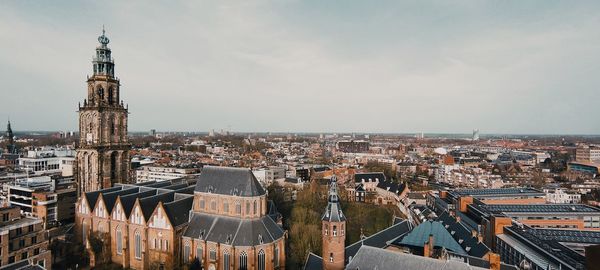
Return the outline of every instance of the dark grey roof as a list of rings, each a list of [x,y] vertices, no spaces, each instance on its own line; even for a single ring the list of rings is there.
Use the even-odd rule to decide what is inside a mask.
[[[156,190],[152,189],[153,190],[149,190],[133,194],[126,195],[124,196],[120,196],[119,199],[121,202],[124,211],[127,218],[129,218],[129,217],[134,205],[137,198],[143,198],[156,195]]]
[[[307,259],[304,265],[304,270],[322,270],[323,268],[323,262],[322,257],[319,256],[311,252],[310,252],[307,257]]]
[[[559,213],[557,212],[573,213],[577,212],[582,213],[595,213],[600,214],[600,209],[594,207],[581,204],[525,204],[521,205],[501,204],[493,204],[486,205],[484,204],[479,206],[491,212],[508,213],[534,213],[538,212],[543,213]]]
[[[450,233],[453,238],[467,253],[469,255],[481,258],[491,251],[483,242],[479,242],[479,240],[477,237],[473,237],[472,230],[468,228],[459,222],[458,223],[454,217],[450,216],[448,212],[445,212],[438,217],[438,221],[441,222],[445,229]]]
[[[544,192],[536,189],[530,188],[498,188],[494,189],[464,189],[454,190],[453,192],[461,196],[470,196],[483,198],[487,197],[508,196],[521,196],[525,195],[532,196],[545,196]]]
[[[338,202],[329,202],[326,208],[326,210],[322,217],[323,222],[324,221],[335,222],[339,222],[347,220],[346,219],[346,218],[342,211],[341,207]]]
[[[170,220],[173,227],[176,227],[184,223],[188,222],[189,218],[190,211],[192,207],[193,201],[193,196],[190,197],[163,204],[166,213]]]
[[[139,200],[142,211],[144,215],[145,220],[148,220],[151,215],[154,211],[159,202],[161,202],[165,203],[173,201],[174,199],[175,192],[166,192],[168,193],[164,193],[144,198],[143,198]]]
[[[102,198],[105,204],[108,213],[111,213],[115,204],[116,200],[118,196],[122,196],[139,192],[139,188],[136,187],[132,188],[127,188],[127,187],[122,190],[115,191],[102,194]]]
[[[96,203],[98,198],[101,193],[107,193],[109,192],[121,190],[122,188],[121,186],[117,186],[115,187],[109,188],[91,192],[84,193],[84,195],[86,198],[86,199],[88,202],[90,209],[93,209]]]
[[[381,248],[387,247],[392,241],[408,233],[412,229],[412,225],[406,220],[404,220],[391,226],[368,237],[350,245],[345,248],[345,256],[347,261],[350,256],[354,256],[363,245]]]
[[[367,182],[371,182],[380,181],[378,182],[386,181],[386,178],[383,172],[374,172],[372,173],[356,173],[354,176],[355,182],[363,182],[361,181]]]
[[[253,174],[250,169],[244,168],[205,166],[197,180],[195,191],[198,192],[206,192],[227,195],[232,195],[248,197],[264,195],[265,191]]]
[[[404,183],[397,183],[389,181],[380,181],[377,185],[377,187],[385,190],[389,191],[398,195],[402,193],[405,190],[406,186]]]
[[[201,238],[207,241],[221,243],[228,243],[234,246],[253,246],[265,243],[270,243],[284,236],[284,232],[270,217],[266,216],[254,219],[242,219],[233,217],[221,216],[199,213],[194,213],[190,222],[184,234],[185,237],[196,238]]]
[[[419,256],[386,250],[384,249],[366,246],[362,246],[346,267],[347,270],[370,269],[386,270],[389,269],[408,269],[433,270],[450,269],[457,270],[486,269],[473,266],[460,262],[449,260],[440,260],[432,258]]]

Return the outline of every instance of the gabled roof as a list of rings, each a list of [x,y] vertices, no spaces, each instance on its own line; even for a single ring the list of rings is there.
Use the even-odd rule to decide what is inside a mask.
[[[354,256],[363,245],[381,248],[387,247],[392,241],[408,233],[412,229],[412,225],[406,220],[402,220],[402,221],[391,226],[370,236],[366,238],[356,242],[350,245],[345,248],[345,256],[347,261],[349,257]]]
[[[176,227],[180,225],[189,221],[189,217],[190,211],[192,207],[193,201],[193,196],[190,197],[163,204],[164,209],[173,227]]]
[[[197,238],[201,238],[211,242],[224,243],[228,243],[235,246],[254,246],[266,243],[270,243],[284,236],[284,232],[270,217],[266,216],[254,219],[242,219],[238,218],[200,213],[194,213],[184,233],[184,237]]]
[[[460,245],[469,255],[481,258],[491,251],[483,242],[479,242],[479,240],[477,237],[473,237],[471,230],[466,227],[451,216],[450,216],[448,212],[445,212],[439,216],[437,221],[439,221],[450,234]]]
[[[160,194],[140,199],[139,201],[145,220],[147,221],[154,211],[159,202],[161,202],[166,203],[174,200],[174,198],[175,192],[168,192]]]
[[[93,210],[93,206],[94,208],[96,204],[98,198],[101,193],[107,193],[109,192],[121,190],[122,188],[121,186],[117,186],[115,187],[109,188],[91,192],[84,193],[84,195],[87,201],[90,208],[91,209]]]
[[[218,167],[212,166],[205,166],[197,180],[195,191],[200,192],[216,193],[217,194],[241,196],[246,197],[259,196],[267,194],[249,168]]]
[[[476,267],[460,262],[449,260],[442,260],[397,252],[387,250],[368,246],[362,246],[358,252],[344,269],[408,269],[431,270],[453,269],[454,270],[482,270],[486,268]]]
[[[407,186],[403,183],[396,183],[389,181],[380,181],[377,185],[377,187],[391,192],[396,194],[399,195],[403,192],[406,187]]]
[[[323,268],[323,262],[322,257],[319,256],[311,252],[308,255],[304,265],[304,270],[322,270]]]
[[[386,178],[383,172],[372,172],[368,173],[356,173],[354,176],[355,182],[377,182],[386,181]]]
[[[416,227],[407,235],[401,239],[397,239],[394,243],[395,245],[406,246],[412,248],[422,248],[425,243],[429,241],[429,236],[433,236],[433,246],[439,248],[443,248],[456,253],[465,255],[467,254],[459,244],[453,238],[440,222],[432,221],[425,221]]]
[[[129,218],[130,215],[137,198],[143,198],[152,196],[156,195],[156,190],[152,189],[153,190],[149,190],[133,194],[123,195],[125,196],[119,196],[118,200],[120,200],[122,206],[124,211],[127,218]]]
[[[139,192],[139,188],[135,187],[136,188],[125,188],[121,190],[101,194],[103,200],[106,208],[109,214],[113,212],[112,211],[118,197],[118,196],[122,196]]]

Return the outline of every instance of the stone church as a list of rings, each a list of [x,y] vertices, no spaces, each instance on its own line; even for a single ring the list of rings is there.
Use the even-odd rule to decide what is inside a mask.
[[[120,80],[115,76],[114,63],[111,54],[111,50],[108,46],[109,41],[103,29],[102,35],[98,38],[99,44],[96,48],[96,54],[93,58],[93,75],[87,79],[87,99],[83,101],[83,106],[79,105],[79,125],[80,139],[76,157],[77,167],[78,194],[111,187],[115,183],[127,183],[129,177],[130,159],[129,154],[130,146],[127,135],[127,125],[128,111],[120,97]]]

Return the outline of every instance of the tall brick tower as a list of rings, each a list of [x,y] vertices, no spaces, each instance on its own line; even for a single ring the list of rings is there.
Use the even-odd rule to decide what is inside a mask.
[[[342,270],[345,266],[345,227],[346,219],[342,211],[339,201],[337,179],[334,174],[329,185],[328,200],[328,204],[322,217],[322,247],[323,269],[326,270]]]
[[[103,28],[102,34],[98,39],[100,44],[96,48],[96,54],[93,60],[93,75],[87,79],[87,97],[84,101],[83,106],[79,105],[79,125],[80,139],[76,157],[77,167],[78,194],[110,187],[115,183],[127,183],[130,166],[129,157],[130,146],[127,135],[127,128],[128,110],[120,99],[120,80],[114,76],[114,62],[111,56],[111,49],[107,46],[109,41]]]

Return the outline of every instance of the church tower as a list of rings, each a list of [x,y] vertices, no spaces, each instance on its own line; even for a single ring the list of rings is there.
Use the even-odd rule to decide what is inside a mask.
[[[10,120],[9,120],[7,125],[6,138],[8,139],[7,148],[7,152],[11,154],[17,154],[18,151],[16,145],[14,141],[14,136],[11,125]]]
[[[87,99],[83,101],[83,106],[79,105],[79,127],[80,139],[76,157],[77,167],[78,194],[110,187],[115,183],[127,183],[130,166],[129,157],[130,146],[127,135],[127,128],[128,110],[120,99],[120,81],[114,74],[114,62],[111,56],[111,51],[108,45],[109,41],[103,28],[102,35],[98,38],[99,44],[96,48],[96,54],[93,58],[93,75],[87,79]]]
[[[336,176],[334,174],[329,185],[328,200],[328,204],[322,217],[322,247],[323,269],[326,270],[342,270],[345,266],[345,228],[346,219],[339,203],[337,180]]]

